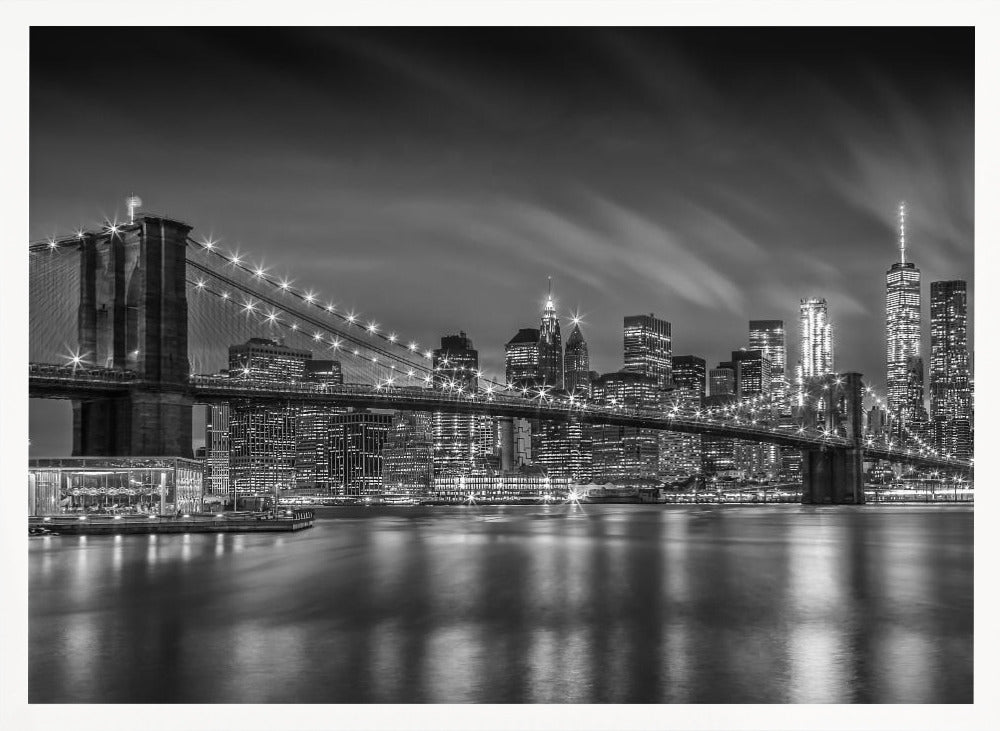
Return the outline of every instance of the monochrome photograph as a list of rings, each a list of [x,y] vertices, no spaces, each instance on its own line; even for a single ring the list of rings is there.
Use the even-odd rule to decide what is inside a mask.
[[[31,709],[144,707],[271,706],[312,712],[331,728],[348,707],[471,705],[645,707],[628,727],[666,727],[674,708],[782,704],[966,706],[986,700],[974,691],[975,337],[976,29],[968,25],[408,27],[34,24],[28,32],[26,228],[21,309],[26,348],[11,368],[26,405],[27,491],[25,700]],[[476,728],[506,727],[502,710]]]

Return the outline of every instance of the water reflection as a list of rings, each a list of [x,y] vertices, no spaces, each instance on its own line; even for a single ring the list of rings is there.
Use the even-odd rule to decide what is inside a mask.
[[[37,702],[970,702],[972,697],[972,511],[966,508],[876,507],[846,510],[798,507],[598,506],[519,508],[341,510],[327,512],[312,530],[292,535],[244,534],[54,538],[30,541],[30,700]]]

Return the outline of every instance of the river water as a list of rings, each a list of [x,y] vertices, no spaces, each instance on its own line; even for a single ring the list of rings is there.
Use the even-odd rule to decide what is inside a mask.
[[[973,511],[967,506],[871,506],[867,507],[566,505],[547,507],[483,507],[319,509],[315,528],[293,534],[51,537],[29,539],[29,697],[31,702],[233,702],[324,703],[347,702],[972,702],[973,664]]]

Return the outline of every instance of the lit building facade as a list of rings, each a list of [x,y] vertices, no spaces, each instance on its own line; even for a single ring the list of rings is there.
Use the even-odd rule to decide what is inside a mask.
[[[574,327],[566,343],[564,358],[564,372],[565,390],[570,393],[576,393],[588,397],[590,393],[590,365],[588,348],[578,322]]]
[[[829,321],[826,299],[820,298],[800,299],[800,357],[799,373],[800,379],[824,376],[834,372],[832,327]]]
[[[915,363],[913,359],[921,356],[921,274],[913,262],[906,262],[906,251],[905,204],[901,204],[899,211],[899,238],[900,260],[892,265],[886,273],[886,371],[887,403],[891,418],[900,422],[900,427],[919,417],[919,412],[923,407],[924,393],[914,388],[915,380],[911,371]],[[922,387],[922,374],[919,380]]]
[[[549,284],[549,291],[541,319],[538,344],[539,356],[539,370],[538,374],[542,385],[548,386],[556,390],[560,390],[564,388],[563,365],[563,353],[559,321],[551,291],[551,278]]]
[[[721,364],[718,367],[709,371],[709,396],[735,396],[736,392],[735,368]]]
[[[330,473],[330,439],[331,419],[336,414],[344,413],[346,409],[340,409],[318,404],[308,404],[296,408],[296,456],[295,465],[296,485],[297,489],[309,489],[328,493],[333,491],[334,486]],[[304,362],[303,382],[331,386],[344,385],[340,361],[315,359]]]
[[[431,414],[418,412],[395,412],[383,450],[383,492],[385,496],[417,499],[425,496],[430,492],[433,479],[433,466],[434,446]]]
[[[231,496],[230,475],[230,463],[229,422],[230,406],[227,401],[219,404],[206,406],[205,446],[206,450],[204,481],[205,493],[221,496]]]
[[[494,420],[489,416],[435,412],[432,417],[432,429],[434,449],[434,474],[451,473],[467,473],[495,453],[496,431]],[[479,367],[479,355],[471,340],[463,331],[456,335],[442,336],[441,347],[433,351],[432,360],[435,388],[447,390],[460,390],[464,393],[474,392],[478,389]]]
[[[458,503],[482,501],[491,502],[541,501],[547,498],[555,501],[564,500],[568,495],[572,482],[568,477],[549,475],[538,469],[526,468],[518,470],[500,472],[482,471],[467,475],[451,474],[434,476],[431,494],[433,498],[441,501]]]
[[[667,321],[658,318],[652,313],[648,315],[625,316],[624,321],[624,370],[653,378],[660,389],[670,389],[672,366],[671,324]]]
[[[624,482],[656,479],[659,472],[658,434],[654,430],[601,424],[593,426],[593,479],[598,482]],[[656,378],[636,372],[621,371],[602,375],[592,383],[592,394],[595,402],[613,405],[617,404],[642,408],[655,408],[661,405],[661,392]]]
[[[295,407],[249,401],[237,400],[230,403],[229,428],[230,463],[230,483],[235,497],[259,495],[277,495],[279,491],[295,488],[296,431],[297,411]],[[243,344],[229,346],[229,379],[255,384],[298,381],[302,379],[306,361],[312,358],[311,352],[288,347],[278,341],[261,338],[252,338]]]
[[[972,457],[972,393],[969,354],[967,344],[967,288],[965,280],[931,282],[930,314],[931,324],[930,341],[931,347],[930,382],[931,414],[935,446],[938,450],[961,459]]]
[[[692,390],[702,397],[706,394],[706,360],[694,355],[682,355],[671,357],[673,383],[676,388]]]
[[[702,473],[702,435],[663,431],[658,434],[659,464],[659,472],[662,479],[677,482]],[[706,384],[706,363],[704,359],[693,355],[672,356],[672,380],[675,388],[667,395],[665,406],[669,409],[675,409],[680,413],[691,413],[700,409],[705,396]]]
[[[735,387],[736,395],[742,400],[758,396],[762,405],[766,406],[769,402],[771,383],[771,361],[766,358],[761,350],[733,350],[731,362],[735,372]]]
[[[523,328],[505,344],[505,372],[506,382],[517,388],[532,387],[539,381],[539,348],[540,330],[533,328]]]
[[[392,414],[358,410],[331,416],[330,434],[330,476],[333,494],[339,497],[368,497],[382,494],[383,449],[392,420]]]
[[[749,351],[759,350],[770,363],[771,369],[771,377],[770,400],[776,415],[790,414],[789,387],[786,370],[787,362],[784,320],[750,320],[749,325]]]

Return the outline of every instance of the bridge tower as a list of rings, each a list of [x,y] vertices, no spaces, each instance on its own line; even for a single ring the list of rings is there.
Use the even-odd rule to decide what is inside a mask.
[[[98,366],[134,370],[140,376],[127,395],[73,401],[73,454],[83,456],[191,456],[191,421],[193,398],[186,392],[189,373],[186,284],[186,239],[191,227],[164,217],[142,215],[134,222],[100,234],[87,234],[81,244],[78,331],[80,353],[86,361]]]
[[[803,481],[802,504],[861,504],[865,503],[863,465],[862,376],[859,372],[842,373],[836,381],[831,379],[824,418],[827,428],[834,428],[842,416],[846,439],[851,443],[848,447],[824,447],[803,450],[802,477]]]

